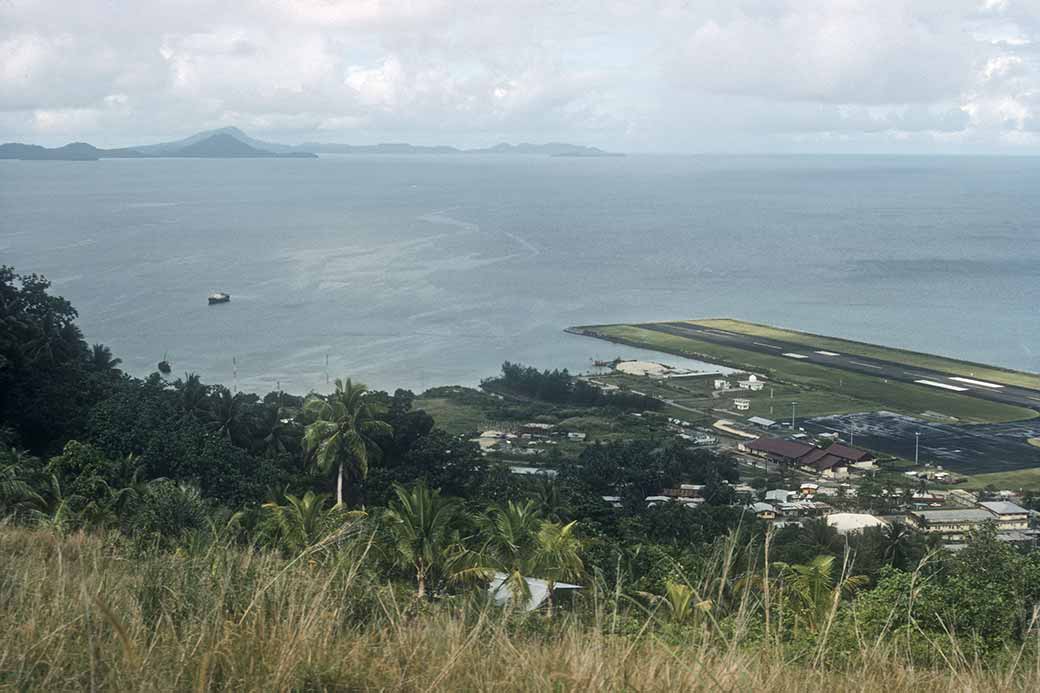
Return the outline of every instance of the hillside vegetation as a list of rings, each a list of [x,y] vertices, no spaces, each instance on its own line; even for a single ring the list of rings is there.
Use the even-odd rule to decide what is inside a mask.
[[[0,690],[407,690],[861,690],[1036,690],[1040,680],[1040,552],[1012,548],[984,526],[955,554],[898,524],[843,536],[821,521],[770,529],[737,498],[738,466],[730,455],[696,448],[644,424],[611,432],[612,438],[555,454],[556,477],[511,474],[509,465],[485,458],[467,436],[443,430],[410,391],[378,392],[345,378],[330,393],[251,395],[205,384],[189,372],[175,379],[164,361],[145,380],[126,375],[108,346],[84,342],[71,304],[50,294],[47,280],[1,267],[0,277]],[[472,406],[496,402],[493,419],[525,416],[545,399],[564,417],[585,422],[645,421],[627,409],[643,405],[639,397],[592,394],[564,373],[505,364],[496,386],[519,393],[510,399],[445,387],[425,398]],[[697,508],[645,499],[682,484],[696,485],[704,501]],[[857,502],[880,508],[895,496],[861,484]]]

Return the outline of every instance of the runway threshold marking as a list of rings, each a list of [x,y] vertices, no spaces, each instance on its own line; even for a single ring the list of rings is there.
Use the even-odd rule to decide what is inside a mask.
[[[930,380],[923,379],[919,379],[914,381],[916,383],[939,388],[960,392],[964,392],[969,391],[969,388],[960,387]]]
[[[820,355],[835,357],[840,356],[840,354],[835,352],[820,350],[813,352]]]
[[[1003,389],[1003,385],[990,382],[961,377],[951,377],[948,379],[966,384],[995,389]]]
[[[753,344],[760,346],[769,348],[777,350],[782,350],[782,347],[774,345],[758,342],[753,342]]]
[[[875,365],[857,361],[850,360],[849,363],[865,367],[882,370],[882,366]]]
[[[789,352],[786,352],[781,355],[783,356],[796,359],[807,359],[808,357],[802,354],[793,353]]]

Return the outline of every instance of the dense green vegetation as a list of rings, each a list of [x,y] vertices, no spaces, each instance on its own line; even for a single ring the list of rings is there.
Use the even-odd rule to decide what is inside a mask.
[[[501,377],[486,380],[482,385],[487,389],[502,389],[507,392],[553,403],[586,406],[613,407],[621,410],[652,411],[663,408],[662,402],[654,398],[625,391],[605,393],[595,386],[571,376],[567,370],[540,371],[536,368],[508,362],[503,364]]]
[[[49,294],[46,280],[3,269],[0,279],[0,603],[0,688],[48,690],[117,687],[136,689],[473,689],[696,688],[718,676],[733,688],[776,688],[785,677],[832,686],[844,672],[861,672],[863,682],[900,681],[907,687],[958,682],[1027,689],[1039,681],[1036,611],[1040,598],[1040,552],[1019,553],[983,530],[962,552],[948,554],[898,525],[843,537],[821,522],[769,530],[735,501],[736,463],[725,455],[687,447],[672,436],[647,435],[588,445],[571,458],[557,457],[557,477],[515,475],[457,434],[442,430],[409,391],[377,392],[345,379],[329,395],[246,394],[204,384],[197,376],[130,378],[107,347],[86,347],[70,304]],[[530,407],[541,397],[564,400],[570,416],[624,408],[598,399],[585,405],[561,376],[507,365],[506,372],[543,385],[522,392],[533,403],[502,403],[501,407]],[[531,586],[525,578],[580,584],[579,593],[524,613]],[[669,502],[648,507],[644,498],[681,483],[703,485],[704,504],[694,509]],[[507,607],[495,607],[486,590],[495,574],[503,575]]]

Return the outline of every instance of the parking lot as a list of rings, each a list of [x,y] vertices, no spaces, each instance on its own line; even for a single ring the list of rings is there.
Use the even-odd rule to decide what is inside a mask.
[[[1026,443],[1027,438],[1040,436],[1040,419],[1002,424],[989,424],[968,426],[936,423],[888,412],[876,412],[819,417],[800,421],[798,425],[812,433],[837,432],[847,442],[851,433],[856,445],[909,460],[914,460],[915,432],[920,434],[920,461],[941,465],[948,470],[965,474],[977,474],[1010,471],[1040,466],[1040,449]]]

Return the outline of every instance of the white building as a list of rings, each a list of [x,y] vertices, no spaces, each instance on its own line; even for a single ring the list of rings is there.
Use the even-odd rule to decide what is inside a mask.
[[[767,491],[765,495],[766,500],[776,503],[787,503],[792,495],[796,495],[794,491],[779,489]]]
[[[734,407],[738,411],[746,411],[750,409],[751,403],[751,399],[742,398],[738,398],[733,400]]]
[[[726,390],[732,388],[728,380],[720,378],[716,378],[713,383],[713,388],[716,390]]]
[[[762,382],[761,377],[753,374],[745,380],[741,380],[737,383],[739,388],[752,391],[761,391],[764,387],[764,382]]]

